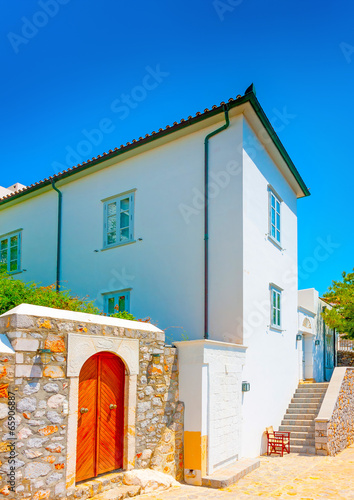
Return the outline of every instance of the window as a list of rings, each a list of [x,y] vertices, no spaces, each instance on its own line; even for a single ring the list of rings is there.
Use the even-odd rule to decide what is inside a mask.
[[[281,291],[273,286],[271,288],[271,325],[272,327],[281,328]]]
[[[120,291],[122,292],[117,292],[109,294],[105,294],[104,299],[104,309],[106,314],[111,315],[117,312],[125,311],[130,312],[130,291]]]
[[[126,243],[133,241],[133,220],[134,198],[134,193],[129,193],[110,200],[109,200],[104,203],[104,247],[108,247]]]
[[[269,190],[269,218],[270,216],[269,225],[269,236],[273,239],[280,244],[281,231],[280,226],[280,209],[281,203],[280,199],[276,196],[272,190]]]
[[[21,269],[21,260],[20,256],[21,244],[21,232],[17,232],[0,237],[0,270],[4,270],[10,273],[19,272]]]

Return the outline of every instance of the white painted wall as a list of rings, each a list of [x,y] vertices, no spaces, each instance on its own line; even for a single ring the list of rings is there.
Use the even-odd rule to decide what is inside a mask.
[[[255,456],[265,451],[262,435],[266,427],[272,425],[277,430],[298,383],[298,355],[296,338],[297,328],[297,231],[296,196],[281,173],[275,166],[268,154],[246,122],[244,123],[243,184],[243,205],[244,209],[243,236],[243,302],[244,343],[248,348],[243,379],[251,383],[251,391],[243,395],[243,442],[242,455],[247,456]],[[268,238],[268,183],[276,191],[283,201],[281,208],[281,250]],[[282,332],[270,328],[270,282],[282,288]]]
[[[204,252],[203,197],[204,139],[206,134],[222,125],[222,115],[218,123],[169,143],[123,161],[69,183],[56,183],[63,194],[62,269],[62,285],[80,296],[88,296],[103,308],[102,293],[131,288],[131,312],[138,318],[150,317],[166,330],[167,339],[180,338],[182,333],[189,338],[201,338],[203,334],[203,264]],[[219,331],[226,332],[232,329],[242,311],[242,249],[241,232],[242,222],[241,197],[242,175],[230,171],[229,162],[234,161],[241,167],[242,117],[232,117],[229,129],[210,140],[210,173],[213,184],[211,193],[210,242],[211,331],[217,337]],[[49,284],[55,281],[57,195],[53,190],[0,212],[0,234],[23,227],[23,268],[28,269],[21,278]],[[135,239],[135,243],[102,251],[103,237],[103,199],[135,188]]]
[[[185,402],[185,408],[184,431],[200,432],[202,436],[207,436],[208,455],[207,460],[207,474],[211,474],[216,470],[236,461],[241,454],[242,408],[242,371],[245,360],[245,347],[238,345],[208,340],[196,340],[198,341],[177,342],[179,366],[179,389],[180,399]]]

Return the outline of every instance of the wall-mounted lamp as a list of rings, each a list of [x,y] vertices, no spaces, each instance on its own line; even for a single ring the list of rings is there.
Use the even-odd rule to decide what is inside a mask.
[[[242,384],[242,392],[249,392],[250,390],[250,383],[245,381],[243,381]]]
[[[155,364],[159,364],[160,362],[160,354],[156,353],[153,353],[152,356],[152,362]]]
[[[316,338],[315,343],[316,346],[320,345],[320,341],[321,340],[317,339]]]
[[[296,336],[296,340],[299,341],[303,340],[302,339],[302,335],[301,334],[297,334]]]
[[[38,353],[40,357],[42,362],[44,365],[48,364],[51,360],[51,356],[52,352],[50,349],[38,349],[37,353]]]

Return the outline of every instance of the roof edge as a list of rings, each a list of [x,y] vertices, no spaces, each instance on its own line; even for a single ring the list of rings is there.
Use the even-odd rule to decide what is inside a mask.
[[[195,117],[190,117],[186,120],[182,119],[180,123],[176,123],[172,126],[167,127],[138,140],[134,140],[130,143],[110,151],[106,154],[100,155],[82,164],[67,169],[60,173],[38,182],[13,194],[0,199],[0,206],[22,197],[28,194],[50,185],[55,181],[56,182],[86,170],[94,166],[121,155],[127,152],[183,129],[189,126],[224,112],[225,106],[232,109],[248,102],[251,104],[255,112],[268,133],[297,182],[305,196],[309,196],[310,192],[283,145],[256,97],[254,90],[246,92],[245,96],[239,96],[235,99],[229,99],[228,103],[223,102],[219,105],[210,110],[205,110],[204,113],[197,113]]]

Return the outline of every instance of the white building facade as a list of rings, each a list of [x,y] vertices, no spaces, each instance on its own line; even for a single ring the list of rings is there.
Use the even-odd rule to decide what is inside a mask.
[[[331,308],[331,305],[320,298],[317,290],[311,288],[298,291],[298,329],[299,375],[300,380],[308,380],[316,382],[329,382],[336,364],[336,353],[337,335],[335,330],[331,329],[325,324],[321,314],[325,308]]]
[[[216,351],[227,349],[224,366],[211,369],[211,373],[236,373],[231,384],[237,401],[232,410],[237,421],[234,446],[216,451],[211,448],[202,468],[188,466],[207,474],[240,457],[256,456],[264,451],[263,432],[266,426],[278,426],[300,378],[297,306],[297,200],[309,192],[271,126],[251,89],[246,94],[194,117],[79,166],[0,200],[0,236],[2,247],[2,263],[20,279],[50,285],[59,280],[61,286],[80,296],[87,296],[109,314],[116,308],[128,310],[137,318],[151,317],[165,333],[170,342],[177,341],[184,360],[189,358],[188,341],[209,339],[216,342]],[[216,390],[196,376],[197,386],[187,377],[180,392],[193,404],[192,394],[205,383],[209,387],[201,404],[209,422],[214,422],[212,398]],[[216,430],[205,424],[189,421],[186,408],[185,431],[199,433],[215,440]],[[195,346],[192,341],[190,349],[198,351],[200,371],[207,362],[213,364],[212,346]],[[204,168],[207,153],[209,172],[208,235],[205,234]],[[208,323],[205,329],[205,237],[208,241]],[[205,147],[205,137],[220,127],[225,128],[211,138]],[[250,390],[242,393],[241,382],[249,382]],[[59,250],[58,254],[58,214],[61,210]],[[227,433],[232,434],[232,424],[227,423]],[[236,359],[237,369],[232,370],[232,359]]]

